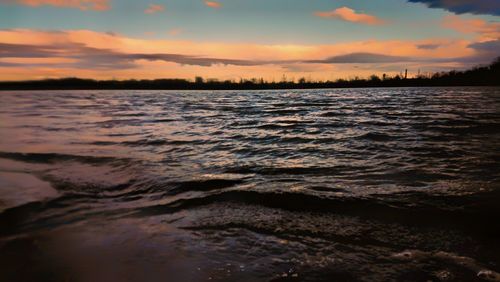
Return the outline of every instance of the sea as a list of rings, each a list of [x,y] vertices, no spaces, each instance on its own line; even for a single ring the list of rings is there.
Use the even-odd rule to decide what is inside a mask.
[[[391,88],[243,91],[147,91],[125,90],[101,91],[0,91],[0,281],[397,281],[500,281],[500,87],[440,87],[436,88]]]

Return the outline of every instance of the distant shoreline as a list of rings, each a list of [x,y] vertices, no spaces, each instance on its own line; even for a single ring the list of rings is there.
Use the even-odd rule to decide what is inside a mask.
[[[438,87],[491,87],[500,86],[500,80],[490,82],[486,83],[482,81],[472,82],[466,80],[453,83],[444,81],[424,80],[416,78],[404,79],[397,81],[380,81],[362,80],[339,82],[320,82],[302,83],[290,82],[268,83],[259,84],[247,83],[210,82],[199,84],[185,80],[182,84],[172,83],[170,79],[138,81],[131,80],[121,81],[97,81],[74,78],[64,79],[29,81],[0,82],[0,91],[33,90],[284,90],[317,89],[382,88],[402,88],[406,87],[413,88]]]
[[[333,81],[311,81],[301,77],[298,81],[269,82],[262,79],[254,79],[235,81],[206,80],[197,76],[194,81],[183,79],[127,80],[99,80],[75,78],[69,78],[23,81],[0,81],[0,91],[25,90],[268,90],[311,89],[358,88],[381,88],[404,87],[422,87],[459,86],[463,87],[474,86],[500,86],[500,57],[488,66],[478,67],[464,71],[455,71],[436,73],[431,76],[419,76],[411,78],[401,75],[390,77],[385,74],[381,77],[373,75],[366,79],[356,78],[348,80],[340,79]]]
[[[87,90],[91,91],[95,90],[108,91],[124,90],[141,91],[151,90],[152,91],[223,91],[256,91],[263,90],[261,91],[278,90],[292,90],[337,89],[355,89],[372,88],[376,89],[393,88],[423,88],[446,87],[500,87],[500,83],[495,85],[433,85],[411,86],[358,86],[336,87],[301,87],[279,88],[0,88],[0,92],[19,91],[66,91],[64,90],[72,91],[83,91]]]

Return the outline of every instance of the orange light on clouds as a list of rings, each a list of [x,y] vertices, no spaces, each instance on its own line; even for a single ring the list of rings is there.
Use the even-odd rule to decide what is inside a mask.
[[[18,4],[33,7],[43,6],[45,5],[57,7],[72,8],[76,8],[82,10],[88,10],[103,11],[108,10],[111,8],[110,4],[110,0],[1,0],[0,3],[14,4]]]
[[[458,16],[452,15],[448,15],[443,20],[442,25],[447,28],[453,29],[461,33],[476,34],[478,35],[478,40],[482,41],[495,40],[500,39],[500,22],[488,22],[484,20],[480,19],[464,19]]]
[[[279,45],[208,42],[177,40],[143,39],[86,30],[74,30],[54,32],[20,29],[18,30],[0,30],[0,37],[4,44],[21,44],[28,47],[45,46],[54,46],[58,52],[42,57],[36,54],[28,58],[3,58],[1,62],[19,64],[18,68],[13,66],[0,68],[0,80],[37,78],[42,77],[64,77],[68,75],[100,79],[155,78],[175,77],[180,78],[191,78],[198,75],[211,78],[232,79],[262,77],[268,80],[279,79],[284,75],[297,78],[303,76],[319,79],[345,78],[356,75],[362,76],[374,73],[398,73],[401,69],[414,66],[416,68],[426,64],[430,67],[448,66],[450,62],[438,62],[442,59],[475,55],[473,50],[468,47],[473,41],[463,40],[431,39],[421,40],[371,40],[322,45],[303,45],[297,44]],[[331,57],[353,53],[367,53],[366,52],[401,57],[430,59],[430,63],[408,62],[391,62],[375,64],[350,63],[334,64],[321,61]],[[99,58],[106,58],[111,63],[103,65]],[[420,46],[436,45],[436,48],[420,48]],[[32,64],[29,68],[21,66]]]
[[[222,6],[222,4],[218,2],[214,1],[204,1],[206,6],[213,8],[221,8]]]
[[[380,25],[385,23],[385,21],[375,16],[356,12],[356,11],[348,7],[343,7],[339,8],[332,11],[320,12],[316,12],[315,15],[319,17],[326,18],[330,18],[339,19],[344,21],[357,23],[369,25]]]

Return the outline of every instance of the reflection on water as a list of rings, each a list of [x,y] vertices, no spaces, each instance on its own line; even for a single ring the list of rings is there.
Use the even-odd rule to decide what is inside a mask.
[[[160,91],[52,91],[0,93],[0,281],[7,281],[304,281],[500,281],[499,200],[500,88],[407,88],[342,90],[178,92]]]

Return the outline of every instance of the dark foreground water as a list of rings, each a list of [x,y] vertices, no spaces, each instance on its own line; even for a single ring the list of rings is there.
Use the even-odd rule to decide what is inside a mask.
[[[500,88],[423,88],[419,89],[386,89],[208,92],[156,91],[74,91],[0,92],[0,281],[374,281],[500,281]]]

